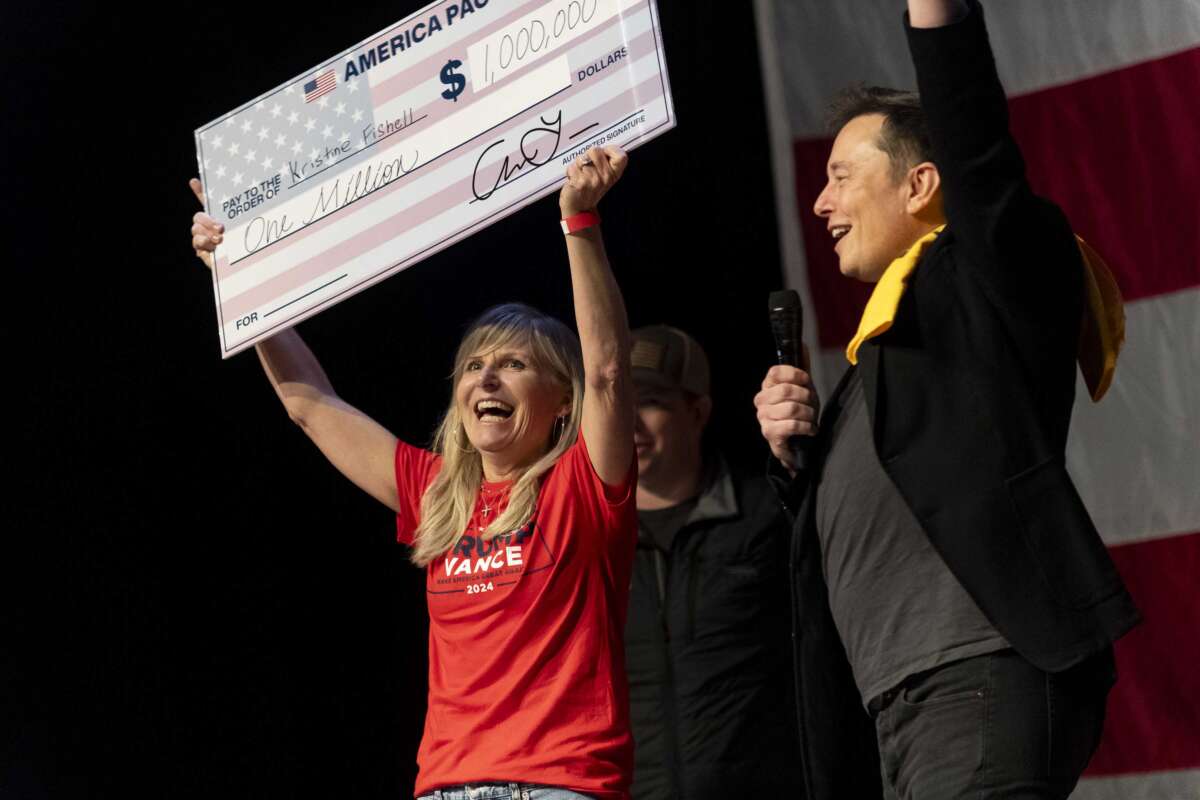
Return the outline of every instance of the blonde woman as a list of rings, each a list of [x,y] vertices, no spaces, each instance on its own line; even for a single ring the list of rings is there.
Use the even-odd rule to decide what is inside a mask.
[[[579,339],[563,323],[520,304],[503,305],[486,312],[466,333],[455,358],[453,395],[429,452],[404,443],[336,395],[319,363],[293,330],[257,345],[262,366],[290,416],[345,476],[396,512],[398,539],[412,547],[412,561],[426,569],[430,623],[429,705],[418,760],[417,793],[420,797],[543,800],[627,797],[632,765],[622,636],[636,534],[633,405],[629,377],[628,328],[622,299],[608,264],[593,209],[624,171],[627,156],[617,148],[596,148],[570,166],[559,200],[566,229],[594,223],[566,236]],[[223,230],[212,218],[198,212],[191,232],[197,255],[209,265]]]

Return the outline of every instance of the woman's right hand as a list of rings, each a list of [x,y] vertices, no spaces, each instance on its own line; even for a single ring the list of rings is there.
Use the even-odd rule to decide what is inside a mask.
[[[192,236],[192,244],[197,257],[211,270],[214,264],[214,252],[217,245],[223,240],[224,226],[202,211],[193,215]],[[202,184],[196,177],[189,181],[190,187],[200,203],[204,205],[204,196]]]

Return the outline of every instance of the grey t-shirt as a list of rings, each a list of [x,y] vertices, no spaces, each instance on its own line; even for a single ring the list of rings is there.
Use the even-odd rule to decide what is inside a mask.
[[[699,501],[699,495],[677,505],[661,509],[651,510],[639,510],[637,514],[640,526],[649,536],[651,540],[657,547],[665,552],[670,552],[675,536],[688,520]]]
[[[881,465],[874,447],[861,380],[856,369],[848,380],[840,399],[841,411],[833,422],[829,452],[816,493],[816,521],[832,614],[851,664],[864,704],[911,675],[949,662],[1006,648],[1008,644],[986,618],[931,545],[927,536]]]

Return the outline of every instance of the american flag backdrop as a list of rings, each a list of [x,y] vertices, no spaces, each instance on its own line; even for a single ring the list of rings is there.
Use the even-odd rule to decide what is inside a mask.
[[[1092,404],[1080,381],[1068,450],[1068,468],[1146,621],[1116,645],[1119,681],[1110,698],[1105,736],[1074,797],[1084,800],[1195,800],[1200,797],[1200,5],[1194,0],[1007,0],[986,3],[993,49],[1010,101],[1011,122],[1035,190],[1062,205],[1078,234],[1095,246],[1112,268],[1126,300],[1127,338],[1112,388],[1100,404]],[[816,342],[814,373],[826,394],[845,367],[844,346],[853,334],[870,288],[841,277],[824,223],[811,208],[825,181],[825,166],[832,140],[823,124],[824,109],[835,90],[854,82],[912,88],[916,82],[901,25],[904,4],[895,0],[843,0],[837,4],[755,0],[770,121],[787,279],[806,301],[806,342]]]

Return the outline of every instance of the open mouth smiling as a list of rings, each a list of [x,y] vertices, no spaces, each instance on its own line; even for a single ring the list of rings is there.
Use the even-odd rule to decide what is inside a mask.
[[[478,420],[485,422],[496,422],[505,420],[511,417],[514,410],[512,406],[496,399],[485,399],[477,402],[474,409]]]

